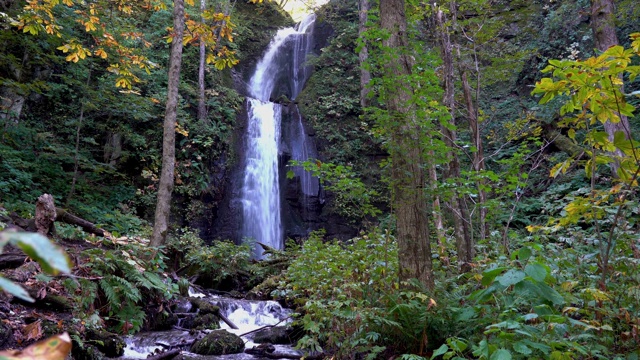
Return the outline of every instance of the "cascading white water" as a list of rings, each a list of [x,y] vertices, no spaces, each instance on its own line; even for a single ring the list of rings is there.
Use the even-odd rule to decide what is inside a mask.
[[[317,158],[314,145],[309,137],[306,133],[302,121],[302,117],[297,107],[296,107],[293,112],[292,116],[294,117],[292,125],[291,146],[292,160],[299,161],[305,161],[309,159]],[[319,192],[319,182],[318,178],[314,177],[309,171],[305,171],[303,167],[294,167],[293,171],[296,176],[300,178],[300,183],[302,192],[305,196],[305,198],[309,196],[317,196]]]
[[[283,248],[280,212],[280,200],[278,170],[278,147],[280,132],[281,106],[270,102],[264,102],[254,99],[250,99],[248,109],[249,122],[248,127],[245,169],[242,199],[244,221],[243,226],[243,235],[259,242],[278,249]],[[261,246],[257,246],[255,252],[256,258],[260,258],[262,254]]]
[[[295,98],[307,77],[305,66],[300,60],[299,51],[309,52],[309,46],[305,34],[315,20],[315,16],[310,16],[294,28],[288,28],[279,30],[262,59],[258,63],[255,71],[249,82],[249,93],[253,99],[248,100],[248,127],[244,162],[245,166],[242,190],[243,222],[243,236],[277,249],[283,249],[283,239],[280,210],[280,198],[278,168],[278,159],[282,106],[269,101],[275,86],[282,74],[282,65],[278,58],[286,54],[286,46],[292,38],[295,39],[291,79],[292,83],[292,97]],[[262,247],[256,246],[254,254],[255,258],[262,258]]]
[[[303,19],[297,26],[297,30],[299,34],[306,34],[303,36],[297,36],[295,39],[292,58],[292,74],[291,78],[292,86],[292,100],[295,100],[298,95],[302,90],[304,85],[310,74],[312,67],[306,64],[306,57],[311,51],[312,42],[310,41],[312,36],[313,26],[316,18],[314,13]]]
[[[231,329],[226,322],[220,320],[219,327],[242,337],[245,342],[245,348],[249,349],[257,345],[253,340],[254,330],[276,326],[285,326],[290,322],[291,310],[283,308],[277,301],[254,301],[228,298],[192,292],[190,288],[189,296],[201,298],[219,307],[221,313],[239,329]],[[126,346],[121,360],[146,359],[150,353],[168,349],[183,349],[185,353],[197,335],[179,327],[176,329],[156,332],[140,333],[125,338]],[[281,354],[301,356],[291,345],[275,345],[276,353]],[[249,360],[255,358],[250,355],[242,353],[219,356],[217,358],[223,360]],[[186,302],[190,305],[183,310],[182,317],[186,314],[193,319],[197,313],[192,311],[191,302]]]

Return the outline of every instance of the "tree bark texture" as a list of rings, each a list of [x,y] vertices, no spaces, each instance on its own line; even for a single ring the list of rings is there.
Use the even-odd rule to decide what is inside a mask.
[[[459,266],[462,271],[466,271],[470,270],[470,265],[473,260],[474,245],[471,235],[469,223],[469,212],[463,197],[459,192],[454,189],[450,203],[454,224],[454,228],[456,239],[456,246]],[[444,91],[443,104],[449,109],[450,117],[449,123],[455,127],[455,95],[454,72],[452,49],[448,28],[445,25],[444,13],[438,9],[435,14],[438,27],[441,51],[443,62],[443,73]],[[456,134],[455,130],[441,124],[441,131],[443,135],[443,140],[448,149],[448,157],[449,159],[448,170],[445,177],[452,179],[458,183],[460,182],[460,162],[455,148]]]
[[[106,143],[104,147],[104,155],[103,157],[105,162],[114,167],[122,155],[122,134],[117,132],[113,133],[109,133]]]
[[[368,49],[366,44],[366,40],[363,36],[363,34],[366,30],[366,25],[368,17],[368,12],[370,8],[369,0],[359,0],[359,35],[363,44],[363,45],[359,52],[360,78],[360,103],[362,108],[367,107],[369,89],[368,85],[371,80],[371,74],[365,67],[368,57]]]
[[[0,119],[12,119],[12,123],[18,124],[25,101],[25,97],[20,95],[11,89],[7,87],[2,87],[0,90]]]
[[[616,34],[615,19],[615,5],[613,0],[591,0],[591,25],[594,37],[595,47],[602,52],[613,46],[620,45]],[[624,115],[619,114],[620,121],[616,123],[610,121],[604,122],[604,128],[608,135],[609,141],[613,142],[615,133],[619,131],[625,133],[625,138],[629,139],[629,134],[630,128],[628,118]],[[611,164],[612,175],[617,177],[617,171],[619,167],[619,161],[616,161]],[[625,157],[624,153],[618,148],[614,154],[617,157]],[[624,93],[624,88],[622,87],[620,92]]]
[[[198,80],[198,120],[201,122],[205,122],[207,119],[206,103],[205,84],[206,49],[204,41],[201,40],[199,46],[199,57]],[[200,0],[201,21],[204,22],[204,12],[206,8],[206,4],[205,0]]]
[[[56,219],[57,215],[53,197],[49,194],[43,194],[38,198],[36,203],[35,220],[36,228],[38,233],[47,236],[51,230]]]
[[[465,69],[461,69],[461,77],[464,97],[467,109],[468,121],[472,137],[472,142],[476,150],[473,154],[473,169],[478,175],[484,171],[485,167],[483,145],[479,127],[477,107],[474,102]],[[487,203],[487,195],[484,189],[486,182],[480,178],[477,181],[479,213],[479,237],[483,240],[488,236],[488,232],[486,220],[487,214],[486,201]]]
[[[179,94],[178,92],[179,88],[181,64],[182,60],[182,41],[184,29],[184,0],[174,0],[174,30],[171,50],[168,83],[168,91],[164,122],[163,143],[162,168],[159,183],[154,226],[150,246],[154,247],[163,245],[165,243],[169,224],[171,196],[174,184],[175,158],[175,131],[177,115],[177,109]]]
[[[421,141],[421,131],[415,111],[411,104],[413,90],[408,78],[412,74],[413,59],[408,53],[407,27],[404,0],[380,0],[380,26],[391,35],[382,42],[390,61],[383,65],[384,76],[393,82],[393,86],[388,85],[386,103],[393,125],[391,130],[389,150],[392,158],[392,205],[396,214],[397,239],[399,247],[399,275],[401,282],[415,278],[428,288],[432,288],[434,284],[431,255],[429,229],[430,222],[424,190],[426,179],[423,167],[423,147]]]
[[[76,138],[74,156],[74,173],[72,178],[72,182],[66,201],[67,207],[74,194],[79,172],[79,158],[80,136],[84,120],[84,116],[85,106],[87,99],[87,95],[91,79],[91,72],[93,68],[89,67],[86,84],[87,91],[85,91],[82,99],[80,109],[78,121],[76,128]]]

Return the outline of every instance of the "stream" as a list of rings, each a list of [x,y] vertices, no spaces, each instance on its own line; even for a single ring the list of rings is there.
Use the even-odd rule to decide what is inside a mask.
[[[200,293],[189,293],[193,297],[199,297],[220,308],[220,313],[238,327],[238,329],[231,329],[224,321],[220,321],[220,329],[224,329],[241,337],[245,343],[245,349],[250,349],[258,345],[253,340],[256,333],[252,331],[271,326],[284,325],[290,321],[291,310],[284,308],[276,301],[264,301],[237,299],[213,295],[206,296]],[[123,356],[117,359],[123,360],[136,359],[145,359],[156,351],[161,351],[165,349],[183,349],[182,354],[195,359],[256,359],[260,357],[244,353],[214,356],[207,356],[192,354],[188,350],[192,342],[210,331],[198,331],[191,335],[189,330],[176,329],[174,330],[139,333],[125,338],[127,345]],[[274,345],[276,354],[302,355],[290,345]],[[180,306],[189,313],[190,303],[186,302]],[[182,324],[179,321],[177,328]]]

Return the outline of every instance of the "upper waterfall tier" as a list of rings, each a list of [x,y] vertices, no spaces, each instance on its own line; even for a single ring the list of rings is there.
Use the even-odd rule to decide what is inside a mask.
[[[248,124],[243,155],[244,173],[241,198],[243,218],[242,236],[273,248],[282,249],[284,236],[282,230],[280,182],[281,129],[283,105],[269,101],[273,97],[288,96],[293,99],[298,95],[310,75],[311,69],[306,63],[306,58],[311,49],[311,37],[315,16],[311,15],[294,28],[280,29],[271,42],[263,57],[258,63],[254,73],[249,82],[248,92],[252,98],[247,103]],[[313,142],[307,140],[299,113],[295,131],[291,132],[296,137],[284,146],[289,147],[294,160],[305,160],[316,152],[308,146]],[[308,195],[312,192],[318,193],[317,179],[311,179],[309,174],[303,173],[303,194]],[[263,247],[257,246],[254,255],[257,259],[263,257]]]
[[[302,88],[310,73],[310,68],[304,64],[306,57],[311,49],[310,33],[313,29],[316,15],[312,14],[307,17],[294,28],[286,28],[279,30],[270,43],[268,48],[261,60],[257,64],[256,69],[249,82],[249,92],[250,96],[262,101],[269,101],[272,95],[278,96],[282,94],[272,94],[277,83],[284,76],[290,79],[291,85],[291,99],[295,98]]]

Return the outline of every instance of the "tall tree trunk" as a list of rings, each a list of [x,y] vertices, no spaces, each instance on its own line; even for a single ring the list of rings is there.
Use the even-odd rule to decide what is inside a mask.
[[[600,51],[604,51],[611,47],[620,44],[616,35],[615,20],[615,6],[613,0],[591,0],[591,24],[596,48]],[[620,121],[616,123],[609,121],[605,122],[604,128],[608,135],[609,140],[613,142],[615,133],[621,131],[628,140],[630,128],[628,119],[625,115],[619,114]],[[618,176],[617,171],[619,167],[619,161],[617,160],[610,164],[613,176]],[[624,153],[620,149],[616,149],[615,153],[612,154],[617,157],[624,157]],[[624,93],[624,88],[619,89]]]
[[[487,210],[486,206],[487,196],[485,189],[486,182],[479,175],[485,170],[483,145],[478,120],[478,113],[476,105],[474,103],[466,72],[461,65],[461,77],[465,102],[467,107],[468,121],[472,136],[472,142],[476,150],[473,154],[473,168],[478,178],[476,184],[478,191],[479,219],[479,237],[483,240],[488,236],[487,223],[486,225]]]
[[[413,90],[408,78],[411,74],[414,60],[409,53],[404,0],[380,0],[380,23],[383,30],[388,32],[390,36],[382,42],[390,61],[383,66],[384,76],[394,84],[385,90],[387,96],[385,101],[394,125],[391,130],[389,150],[392,158],[391,175],[392,204],[396,215],[397,240],[399,247],[399,276],[401,281],[415,278],[428,288],[434,287],[429,232],[430,222],[424,190],[426,180],[423,167],[423,148],[420,137],[421,131],[415,111],[411,104]]]
[[[78,121],[76,129],[76,136],[74,158],[74,172],[71,186],[65,203],[67,207],[74,194],[77,181],[78,174],[79,168],[79,153],[80,139],[81,129],[83,124],[84,118],[85,105],[87,100],[87,92],[89,88],[91,77],[91,73],[92,69],[89,67],[87,76],[86,87],[87,91],[83,91],[83,97],[81,101]]]
[[[469,271],[474,255],[474,246],[470,231],[468,210],[466,204],[462,195],[454,189],[450,205],[453,215],[458,263],[461,271]],[[454,71],[452,51],[452,46],[448,29],[445,25],[444,13],[438,8],[435,14],[439,31],[440,44],[443,61],[443,73],[444,91],[443,104],[449,108],[450,114],[450,124],[455,127],[455,102]],[[460,183],[460,162],[455,148],[456,134],[455,130],[447,126],[442,125],[441,130],[443,137],[443,141],[448,148],[449,168],[447,174],[447,178],[454,179],[455,183]]]
[[[204,41],[201,40],[199,48],[199,57],[198,80],[198,120],[201,122],[205,122],[207,118],[206,104],[205,85],[205,69],[206,49]],[[204,22],[204,14],[206,7],[206,0],[200,0],[201,21]]]
[[[104,162],[114,167],[120,158],[122,154],[122,134],[118,132],[114,132],[108,134],[106,143],[104,147],[104,154],[103,156]]]
[[[359,35],[363,44],[359,53],[360,77],[360,103],[362,108],[367,107],[369,89],[368,85],[371,79],[371,73],[365,68],[368,55],[368,50],[366,40],[363,35],[366,30],[366,26],[368,15],[367,15],[370,8],[369,0],[359,0]]]
[[[442,216],[442,209],[440,196],[438,194],[437,183],[438,185],[438,178],[435,161],[435,155],[433,150],[430,150],[428,156],[429,160],[427,165],[428,167],[429,182],[432,195],[431,199],[432,203],[432,215],[437,237],[441,261],[448,263],[448,258],[446,254],[446,238],[443,219]]]
[[[184,29],[184,0],[174,0],[174,9],[173,13],[174,21],[174,30],[170,58],[168,82],[167,99],[164,122],[163,141],[162,167],[158,191],[153,232],[150,245],[155,247],[163,245],[166,239],[170,214],[170,208],[171,198],[174,182],[175,160],[175,131],[177,115],[177,109],[179,94],[178,92],[179,88],[181,64],[182,60],[182,41]]]

